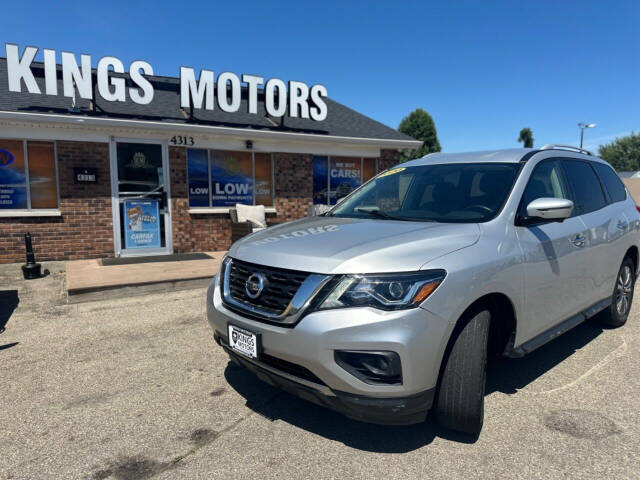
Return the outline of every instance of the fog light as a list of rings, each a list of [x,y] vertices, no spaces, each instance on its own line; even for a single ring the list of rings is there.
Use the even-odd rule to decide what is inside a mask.
[[[401,363],[399,355],[395,352],[385,351],[356,351],[336,350],[334,353],[334,359],[339,366],[357,378],[368,384],[402,384],[402,380]]]

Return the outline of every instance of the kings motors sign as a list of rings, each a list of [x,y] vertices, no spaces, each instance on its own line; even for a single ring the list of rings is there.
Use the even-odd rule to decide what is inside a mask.
[[[260,76],[245,74],[239,76],[231,72],[221,72],[216,76],[213,70],[202,69],[197,78],[195,69],[188,67],[180,67],[180,107],[210,110],[217,108],[225,112],[239,112],[241,105],[242,87],[247,89],[247,113],[258,114],[258,91],[261,86],[264,90],[264,103],[266,112],[273,117],[291,116],[321,121],[327,118],[327,106],[324,100],[328,91],[323,85],[317,84],[310,87],[305,83],[297,81],[286,82],[277,78],[266,79]],[[128,71],[133,86],[127,88],[126,79],[119,75],[125,73],[124,63],[116,57],[108,56],[98,60],[95,80],[99,94],[104,100],[111,102],[126,102],[128,98],[136,104],[145,105],[152,103],[154,98],[154,87],[148,78],[154,74],[153,68],[147,61],[137,60],[130,63]],[[81,54],[79,63],[75,54],[61,51],[62,85],[62,95],[73,98],[77,92],[80,98],[93,100],[94,83],[91,55]],[[27,93],[43,94],[31,68],[38,51],[38,47],[25,47],[21,55],[18,45],[6,43],[6,55],[9,91],[22,93],[24,84]],[[49,95],[58,95],[57,54],[55,50],[43,49],[44,67],[44,94]]]

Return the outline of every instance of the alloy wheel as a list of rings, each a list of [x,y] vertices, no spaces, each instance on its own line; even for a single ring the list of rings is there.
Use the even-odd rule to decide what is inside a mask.
[[[633,276],[632,271],[629,265],[625,265],[619,275],[616,288],[616,308],[618,315],[622,316],[626,314],[631,304],[631,294],[633,283]]]

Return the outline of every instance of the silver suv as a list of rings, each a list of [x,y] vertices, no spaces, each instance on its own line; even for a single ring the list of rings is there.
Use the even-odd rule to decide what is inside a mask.
[[[487,358],[498,356],[521,357],[596,314],[607,326],[618,327],[627,322],[638,264],[640,213],[613,169],[602,160],[573,147],[547,146],[541,148],[455,154],[432,154],[385,171],[349,195],[327,214],[276,226],[246,237],[232,246],[207,294],[207,314],[216,340],[236,363],[246,366],[261,379],[305,399],[339,411],[352,418],[377,423],[404,424],[425,421],[428,411],[441,426],[477,435],[482,428]]]

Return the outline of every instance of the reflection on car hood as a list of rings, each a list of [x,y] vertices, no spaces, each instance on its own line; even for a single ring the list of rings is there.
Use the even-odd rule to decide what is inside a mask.
[[[290,269],[321,273],[366,273],[412,271],[418,270],[427,262],[446,254],[474,244],[479,239],[479,228],[477,224],[462,224],[400,221],[363,218],[346,218],[317,216],[279,225],[252,234],[235,243],[228,252],[231,257],[253,263]]]

